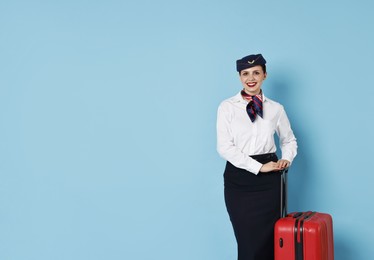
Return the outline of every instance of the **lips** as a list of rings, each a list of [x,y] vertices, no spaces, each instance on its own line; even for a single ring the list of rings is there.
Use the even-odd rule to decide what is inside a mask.
[[[257,83],[258,82],[250,82],[245,84],[249,87],[255,87]]]

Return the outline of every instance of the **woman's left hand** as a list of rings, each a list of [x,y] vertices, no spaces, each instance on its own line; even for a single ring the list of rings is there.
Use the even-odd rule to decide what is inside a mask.
[[[289,167],[290,163],[288,160],[280,159],[282,160],[278,160],[278,162],[279,166],[282,170]]]

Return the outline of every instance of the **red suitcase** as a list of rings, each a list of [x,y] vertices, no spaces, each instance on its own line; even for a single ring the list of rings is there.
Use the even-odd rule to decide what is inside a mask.
[[[305,212],[291,213],[277,221],[274,230],[275,260],[334,260],[333,228],[332,218],[330,214],[308,211],[310,212]],[[281,210],[282,215],[284,215],[286,211],[286,196],[284,195],[286,191],[286,173],[284,173],[282,185],[282,201],[283,207]]]

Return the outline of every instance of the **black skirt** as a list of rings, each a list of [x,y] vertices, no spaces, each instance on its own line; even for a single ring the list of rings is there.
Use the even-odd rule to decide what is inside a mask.
[[[234,231],[238,247],[238,260],[274,260],[274,224],[280,217],[280,194],[281,172],[260,173],[256,175],[243,169],[237,168],[229,162],[227,162],[224,174],[225,193],[225,201],[227,209]],[[272,161],[278,161],[278,157],[274,153],[254,156],[251,157],[263,164]]]

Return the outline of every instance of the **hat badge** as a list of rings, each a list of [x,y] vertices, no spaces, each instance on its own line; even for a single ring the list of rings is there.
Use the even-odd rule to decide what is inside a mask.
[[[250,64],[252,64],[256,61],[254,60],[250,61],[247,62]]]

